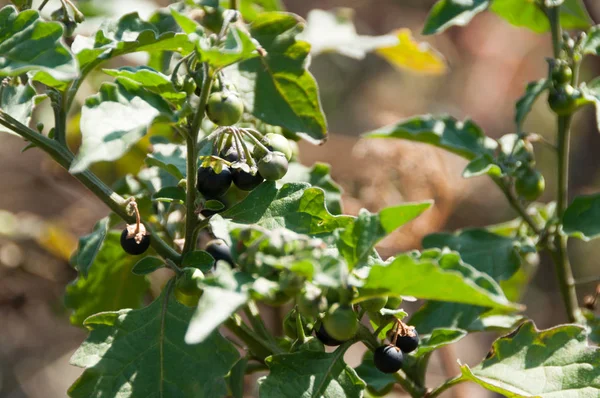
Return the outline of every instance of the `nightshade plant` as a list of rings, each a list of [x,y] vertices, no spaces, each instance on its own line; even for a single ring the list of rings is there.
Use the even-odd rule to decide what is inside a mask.
[[[46,152],[109,207],[112,214],[98,222],[90,234],[81,238],[72,259],[80,277],[67,287],[65,299],[73,324],[85,326],[91,334],[71,358],[84,372],[68,391],[70,397],[243,397],[245,374],[264,372],[258,386],[259,397],[353,397],[386,395],[396,384],[413,397],[436,397],[458,383],[470,381],[509,397],[600,397],[600,351],[589,344],[598,343],[600,321],[593,311],[596,299],[585,300],[586,309],[579,308],[567,252],[568,236],[589,240],[600,235],[600,194],[575,198],[570,205],[567,197],[569,138],[574,112],[588,103],[600,110],[600,81],[579,83],[579,68],[585,55],[600,55],[600,27],[593,27],[580,0],[439,0],[425,23],[424,34],[440,33],[452,25],[462,25],[487,8],[516,25],[551,34],[554,52],[545,78],[529,84],[516,106],[515,132],[494,141],[474,123],[445,116],[420,116],[368,133],[366,137],[410,140],[432,144],[470,160],[463,176],[490,176],[520,217],[503,225],[426,236],[422,249],[383,260],[373,248],[382,238],[427,210],[433,202],[399,204],[374,214],[362,209],[356,217],[341,214],[340,189],[332,180],[325,164],[307,168],[296,162],[295,140],[325,143],[327,129],[315,81],[307,69],[311,54],[332,51],[359,58],[372,51],[396,65],[434,74],[445,69],[438,53],[414,42],[406,29],[381,37],[359,36],[348,19],[316,9],[306,23],[273,0],[187,0],[158,11],[146,22],[135,13],[104,23],[92,37],[70,36],[84,16],[72,1],[43,1],[41,7],[59,7],[47,21],[25,0],[0,9],[0,123],[3,131],[23,137],[30,147]],[[518,301],[530,277],[526,256],[547,251],[553,260],[570,324],[540,331],[520,313]],[[557,122],[558,190],[553,204],[532,203],[544,190],[544,179],[536,169],[532,143],[539,137],[523,130],[523,122],[536,99],[546,92]],[[488,356],[478,366],[461,365],[461,373],[434,387],[426,382],[427,365],[434,351],[479,331],[511,332],[495,342]],[[150,143],[144,166],[109,187],[90,170],[95,162],[119,160],[144,141]],[[32,110],[47,97],[55,114],[51,130],[29,128]],[[75,96],[87,76],[100,72],[113,78],[79,106]],[[148,65],[98,70],[105,61],[134,52],[149,52]],[[151,304],[142,304],[149,287],[147,275],[163,267],[173,275]],[[275,305],[286,309],[279,336],[266,326],[262,313]],[[75,155],[68,146],[67,127],[79,112],[82,144]],[[344,362],[344,354],[352,344],[364,344],[368,352],[355,370]],[[399,306],[411,296],[425,302],[410,318]],[[211,241],[199,248],[200,234]]]

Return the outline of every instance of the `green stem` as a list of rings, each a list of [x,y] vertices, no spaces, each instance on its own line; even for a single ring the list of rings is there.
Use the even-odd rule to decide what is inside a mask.
[[[183,251],[184,254],[195,249],[196,239],[197,235],[196,228],[198,221],[195,204],[197,196],[197,192],[195,188],[197,176],[198,137],[202,120],[205,114],[205,109],[213,78],[213,75],[207,63],[202,64],[204,76],[201,90],[199,103],[186,141],[187,147],[187,174],[186,207],[185,241]]]
[[[244,308],[244,312],[248,318],[255,332],[256,332],[264,339],[271,342],[271,343],[276,344],[272,336],[267,329],[260,315],[259,309],[254,301],[249,301],[247,305]]]
[[[515,197],[509,188],[505,185],[503,181],[498,179],[494,179],[494,181],[502,191],[507,199],[512,208],[514,209],[528,226],[538,235],[542,232],[541,230],[531,216],[527,213],[525,208],[522,205]]]
[[[276,350],[254,333],[244,324],[239,316],[235,315],[229,318],[224,324],[224,326],[247,345],[249,350],[263,363],[266,358],[280,351],[278,346]]]
[[[580,313],[572,270],[568,256],[567,243],[568,245],[568,238],[559,227],[555,235],[555,247],[552,251],[552,255],[555,262],[555,269],[561,293],[569,321],[574,322],[578,321]],[[558,116],[558,180],[557,203],[557,218],[561,222],[568,203],[569,150],[570,144],[570,132],[571,116]]]
[[[463,376],[457,376],[455,377],[447,380],[442,384],[431,391],[424,396],[427,398],[434,398],[438,396],[444,392],[448,389],[456,385],[465,381],[467,380],[461,377]]]
[[[236,0],[230,0],[230,7],[228,8],[235,10],[239,9],[238,8],[238,1]]]
[[[65,147],[56,141],[44,136],[24,125],[0,109],[0,124],[10,129],[24,138],[48,154],[60,165],[68,171],[74,158],[73,154]],[[129,224],[133,224],[136,220],[135,216],[128,214],[126,210],[127,200],[116,193],[89,170],[72,175],[108,206],[111,210]],[[163,257],[171,260],[179,264],[181,256],[156,234],[152,227],[146,224],[146,228],[152,235],[151,243],[154,249]]]
[[[579,321],[580,313],[572,270],[568,257],[567,244],[568,238],[563,232],[561,228],[557,228],[555,235],[555,247],[550,249],[551,254],[555,264],[555,269],[561,293],[569,321],[574,322]],[[561,222],[568,203],[568,190],[570,131],[572,115],[566,116],[557,116],[558,136],[557,152],[558,156],[557,197],[557,219]],[[555,59],[560,58],[560,51],[562,47],[562,30],[560,24],[560,7],[551,7],[546,10],[551,27],[553,50]],[[577,84],[576,78],[574,73],[573,85]]]
[[[40,6],[39,5],[38,11],[41,12],[48,2],[50,0],[44,0]]]
[[[410,380],[402,373],[398,372],[393,375],[397,382],[411,397],[415,398],[419,398],[426,397],[426,390],[423,388],[416,385]]]

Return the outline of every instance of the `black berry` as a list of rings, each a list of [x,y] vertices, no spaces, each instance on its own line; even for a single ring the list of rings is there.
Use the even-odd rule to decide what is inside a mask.
[[[419,342],[419,337],[417,331],[413,327],[409,327],[409,331],[407,335],[402,335],[398,334],[396,341],[396,346],[401,349],[405,353],[409,353],[417,349]]]
[[[375,350],[374,355],[374,363],[378,370],[384,373],[395,373],[399,371],[402,367],[403,363],[403,356],[402,352],[399,348],[392,345],[387,345],[385,346],[381,346]]]
[[[220,260],[224,261],[232,267],[236,267],[231,253],[231,249],[221,240],[217,240],[213,240],[208,243],[205,249],[215,260],[215,263]]]
[[[224,164],[221,164],[221,170],[217,173],[213,167],[209,166],[202,166],[198,168],[197,183],[197,189],[205,198],[216,198],[224,194],[230,187],[232,180],[231,172],[228,166]]]
[[[234,147],[231,147],[221,152],[220,156],[221,158],[230,162],[233,163],[239,160],[239,155],[237,151]]]
[[[150,244],[150,235],[144,234],[138,244],[135,236],[129,236],[131,227],[126,227],[123,231],[120,238],[120,243],[124,251],[132,255],[138,255],[142,254],[149,248]]]
[[[330,346],[338,346],[342,344],[344,342],[335,339],[329,335],[322,324],[321,324],[320,328],[315,332],[316,337],[325,345]]]
[[[258,171],[253,175],[249,172],[245,171],[240,168],[233,168],[232,173],[232,179],[235,186],[241,190],[246,191],[251,191],[263,182],[265,180],[262,176]]]

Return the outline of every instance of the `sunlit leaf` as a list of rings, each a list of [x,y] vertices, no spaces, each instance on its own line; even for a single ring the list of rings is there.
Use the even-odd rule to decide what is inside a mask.
[[[378,48],[375,52],[396,67],[419,73],[433,75],[439,75],[445,73],[447,69],[445,61],[442,55],[425,42],[419,42],[415,41],[409,29],[400,29],[394,33],[399,42],[391,46],[385,46]]]
[[[492,0],[474,0],[470,1],[452,0],[439,0],[432,8],[428,16],[423,30],[423,34],[433,34],[440,33],[452,26],[465,26],[478,14],[486,9]]]

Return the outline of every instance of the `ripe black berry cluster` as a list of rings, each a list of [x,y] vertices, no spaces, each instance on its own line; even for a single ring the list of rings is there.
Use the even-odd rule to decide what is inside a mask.
[[[401,369],[404,361],[404,355],[416,350],[419,344],[419,335],[414,327],[405,325],[402,321],[398,321],[391,337],[391,344],[384,345],[377,348],[374,353],[374,363],[378,370],[384,373],[395,373]]]

